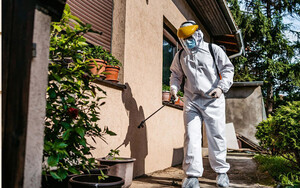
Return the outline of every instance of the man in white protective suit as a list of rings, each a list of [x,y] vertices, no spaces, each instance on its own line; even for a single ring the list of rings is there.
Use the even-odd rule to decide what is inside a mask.
[[[216,45],[212,44],[211,49],[208,43],[203,40],[203,34],[194,21],[188,21],[183,23],[178,30],[177,35],[184,49],[182,52],[178,52],[175,56],[170,69],[172,73],[170,79],[171,94],[177,100],[177,93],[180,89],[183,78],[185,77],[184,94],[184,123],[185,127],[184,144],[184,154],[183,169],[187,177],[183,181],[182,187],[187,188],[200,188],[198,179],[203,173],[202,148],[202,134],[201,130],[203,121],[205,123],[208,142],[209,157],[209,161],[212,168],[217,174],[217,187],[229,187],[229,180],[226,174],[230,167],[226,161],[227,149],[225,135],[225,100],[224,95],[229,89],[233,82],[234,68],[232,64],[223,49]]]

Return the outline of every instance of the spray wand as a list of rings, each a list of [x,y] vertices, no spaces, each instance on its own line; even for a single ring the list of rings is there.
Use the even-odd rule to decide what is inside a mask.
[[[146,121],[155,114],[159,111],[164,107],[166,106],[166,104],[162,104],[164,105],[162,106],[148,117],[142,121],[141,122],[138,127],[138,128],[142,128],[146,125],[144,124],[145,122]],[[175,103],[175,97],[173,96],[171,96],[170,103],[173,104]]]

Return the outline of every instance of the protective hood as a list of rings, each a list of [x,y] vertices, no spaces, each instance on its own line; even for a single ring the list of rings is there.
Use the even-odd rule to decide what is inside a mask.
[[[189,54],[198,49],[203,45],[203,34],[201,30],[199,28],[194,21],[190,20],[181,24],[180,28],[178,30],[177,35],[185,51]],[[191,40],[192,37],[196,42],[196,43],[195,47],[191,48],[190,49],[189,41],[186,40]]]

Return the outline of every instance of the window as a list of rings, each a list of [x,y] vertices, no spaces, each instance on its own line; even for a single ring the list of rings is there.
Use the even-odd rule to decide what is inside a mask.
[[[170,68],[171,65],[176,52],[176,48],[173,43],[171,43],[168,39],[164,37],[163,42],[163,79],[162,83],[166,85],[169,85],[170,77],[171,73]]]
[[[162,84],[169,86],[170,76],[171,74],[170,67],[172,63],[174,57],[176,53],[181,47],[178,40],[177,41],[177,37],[164,23],[164,29],[163,34],[164,32],[163,43],[163,73]]]

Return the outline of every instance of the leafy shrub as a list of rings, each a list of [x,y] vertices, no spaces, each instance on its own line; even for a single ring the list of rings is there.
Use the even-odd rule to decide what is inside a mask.
[[[269,118],[258,125],[257,128],[256,138],[260,140],[260,145],[266,149],[270,150],[274,154],[280,155],[288,160],[296,166],[293,167],[300,169],[300,101],[294,101],[285,106],[282,106],[276,110],[274,116],[269,116]]]
[[[293,165],[290,162],[290,161],[280,156],[273,156],[257,155],[253,158],[258,162],[259,166],[259,170],[263,171],[263,172],[267,171],[278,183],[279,181],[281,185],[286,186],[294,186],[299,185],[300,181],[300,172],[297,170],[293,169]]]
[[[46,110],[44,143],[43,160],[43,174],[50,173],[53,178],[61,180],[66,178],[68,173],[80,174],[80,170],[92,168],[95,161],[95,158],[88,158],[91,154],[92,147],[86,140],[87,135],[95,141],[94,137],[99,137],[105,141],[103,135],[107,134],[116,135],[106,127],[100,128],[97,123],[100,118],[99,109],[104,103],[102,101],[103,97],[96,96],[96,91],[105,95],[105,91],[91,83],[95,77],[90,74],[89,67],[90,62],[86,60],[89,55],[87,51],[82,51],[82,48],[88,46],[85,39],[82,35],[88,32],[92,32],[90,24],[84,24],[76,17],[70,14],[70,9],[67,4],[60,22],[53,22],[50,43],[50,61],[48,75],[48,84],[46,100],[47,102]],[[71,19],[73,27],[69,27]],[[56,172],[51,170],[56,168]]]

